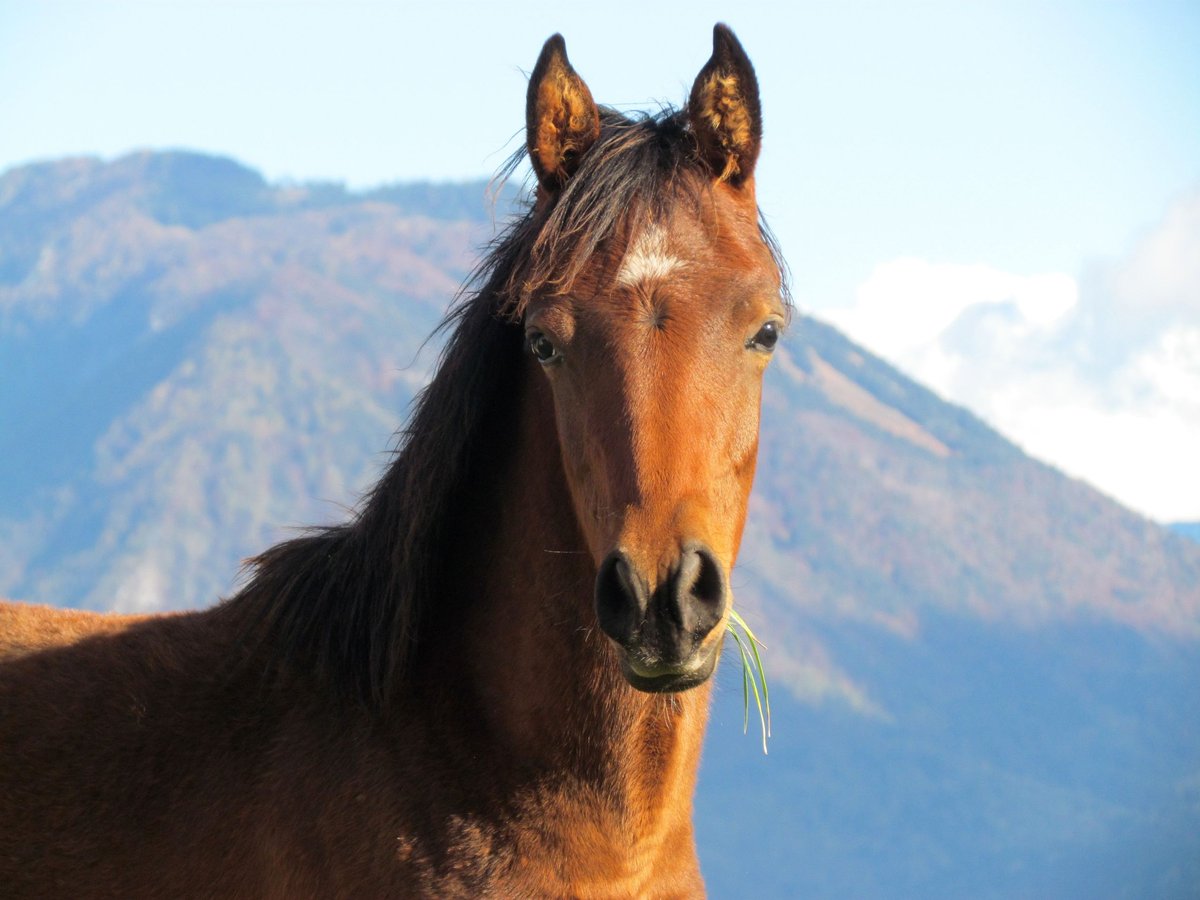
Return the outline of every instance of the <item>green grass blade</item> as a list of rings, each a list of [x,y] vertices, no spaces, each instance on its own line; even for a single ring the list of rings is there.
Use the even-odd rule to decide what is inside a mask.
[[[767,741],[771,733],[771,721],[769,692],[764,667],[757,645],[762,644],[737,611],[731,610],[728,628],[738,646],[743,668],[744,730],[748,730],[749,699],[747,683],[753,690],[761,724],[764,754],[768,752]],[[750,669],[751,653],[754,661],[754,671]],[[746,640],[738,633],[739,629],[743,632]],[[759,687],[760,680],[762,685],[761,694]],[[746,647],[749,643],[749,655]]]
[[[741,669],[742,673],[743,698],[744,712],[744,722],[743,733],[748,733],[749,712],[749,681],[750,677],[749,670],[748,658],[741,639],[736,631],[730,628],[729,632],[733,637],[737,644],[741,659],[742,665]]]
[[[764,754],[767,754],[767,727],[763,709],[762,698],[759,689],[758,680],[752,672],[750,681],[753,690],[761,724],[762,734],[762,742]]]
[[[751,631],[750,636],[751,640],[750,645],[757,668],[759,679],[761,682],[766,713],[765,729],[767,738],[771,735],[771,714],[768,684],[765,673],[765,669],[758,648],[759,643]]]
[[[765,672],[765,667],[758,649],[759,645],[765,647],[739,614],[738,621],[749,638],[749,643],[757,669],[758,679],[761,683],[763,695],[763,702],[759,708],[761,718],[765,704],[765,737],[769,737],[771,733],[771,714],[768,683]],[[764,753],[766,752],[765,741],[764,737]]]

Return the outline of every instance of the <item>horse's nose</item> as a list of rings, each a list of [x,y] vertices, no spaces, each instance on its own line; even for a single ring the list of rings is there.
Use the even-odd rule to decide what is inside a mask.
[[[725,614],[729,593],[724,570],[710,549],[701,543],[686,545],[666,578],[651,594],[644,579],[626,554],[619,550],[612,552],[603,562],[598,573],[595,592],[597,616],[602,631],[620,645],[648,664],[675,666],[687,661]]]

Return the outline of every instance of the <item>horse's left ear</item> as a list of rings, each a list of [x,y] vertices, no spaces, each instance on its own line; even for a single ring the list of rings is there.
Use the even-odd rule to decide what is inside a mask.
[[[700,72],[692,88],[688,108],[688,116],[703,156],[719,181],[741,184],[752,175],[761,145],[762,121],[757,80],[751,62],[733,32],[723,23],[714,27],[712,56]]]
[[[530,79],[527,94],[527,143],[530,159],[542,187],[551,192],[559,190],[576,170],[583,156],[600,135],[600,115],[589,89],[569,63],[562,35],[556,34],[546,41]]]

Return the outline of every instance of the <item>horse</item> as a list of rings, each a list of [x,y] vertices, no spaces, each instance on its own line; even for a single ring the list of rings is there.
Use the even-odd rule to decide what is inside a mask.
[[[343,524],[306,531],[252,559],[243,588],[205,611],[130,617],[4,604],[0,620],[0,892],[6,898],[693,897],[705,892],[693,839],[692,802],[714,670],[732,609],[731,582],[755,470],[763,373],[791,310],[782,260],[756,205],[754,173],[761,142],[761,110],[754,68],[731,30],[717,24],[711,53],[682,108],[628,116],[596,104],[557,34],[546,42],[527,85],[525,143],[536,186],[447,314],[444,350],[382,477]]]

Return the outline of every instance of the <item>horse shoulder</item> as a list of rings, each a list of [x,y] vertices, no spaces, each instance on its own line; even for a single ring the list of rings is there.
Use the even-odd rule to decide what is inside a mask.
[[[256,868],[247,862],[255,853],[254,824],[270,818],[256,793],[256,777],[274,735],[275,707],[243,684],[230,681],[224,666],[237,633],[217,610],[152,616],[116,616],[0,603],[0,886],[2,897],[115,896],[188,896],[202,884],[216,896],[266,896]]]
[[[0,661],[9,660],[32,653],[73,644],[89,636],[116,633],[152,617],[144,615],[125,615],[59,608],[0,600]]]

